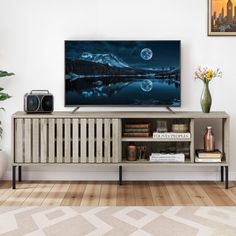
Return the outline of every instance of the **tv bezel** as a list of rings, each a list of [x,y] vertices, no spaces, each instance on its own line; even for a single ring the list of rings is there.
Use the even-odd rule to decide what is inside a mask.
[[[109,107],[107,108],[115,107],[119,108],[126,107],[135,108],[140,107],[145,108],[153,108],[157,107],[159,108],[163,107],[180,108],[182,104],[182,91],[181,87],[182,81],[182,73],[181,64],[182,66],[181,57],[181,44],[182,46],[181,40],[144,40],[146,39],[138,40],[134,40],[130,39],[125,40],[119,39],[118,40],[114,39],[110,40],[102,39],[95,40],[93,39],[82,39],[80,40],[64,40],[64,107],[86,107],[90,108],[95,107]],[[154,42],[179,42],[179,57],[180,69],[179,67],[180,73],[180,99],[179,106],[167,105],[121,105],[79,105],[81,104],[75,105],[67,105],[66,102],[66,81],[65,77],[66,73],[66,46],[65,48],[66,42],[82,42],[84,41],[89,41],[93,42],[94,41],[102,42],[104,41],[109,42],[116,41],[114,42],[119,42],[119,41],[123,42],[128,41],[126,42],[133,41],[140,41],[140,42],[144,41],[149,42],[147,41]]]

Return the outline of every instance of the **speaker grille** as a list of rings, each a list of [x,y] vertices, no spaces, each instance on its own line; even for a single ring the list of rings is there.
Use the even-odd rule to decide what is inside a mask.
[[[28,95],[30,96],[27,96],[27,109],[29,112],[33,112],[38,110],[40,103],[40,102],[37,96],[32,95]]]
[[[53,97],[50,95],[45,95],[42,99],[42,105],[41,103],[42,107],[42,110],[48,112],[54,111],[53,110]]]

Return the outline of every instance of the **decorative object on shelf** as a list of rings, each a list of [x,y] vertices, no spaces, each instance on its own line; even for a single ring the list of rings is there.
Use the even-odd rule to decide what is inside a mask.
[[[233,5],[234,0],[208,0],[208,35],[211,36],[236,36],[236,27],[234,26],[235,20],[235,9],[236,5],[234,3]]]
[[[201,150],[196,150],[196,156],[200,159],[213,161],[211,160],[220,161],[221,161],[223,156],[222,152],[219,150],[215,150],[211,152],[204,152],[206,151],[199,149]]]
[[[150,124],[148,123],[136,123],[134,124],[125,124],[125,127],[123,135],[125,137],[149,137],[150,135]]]
[[[147,146],[145,145],[141,145],[143,146],[137,146],[137,158],[140,160],[146,160],[148,158],[147,153]]]
[[[172,132],[177,133],[186,133],[188,130],[188,125],[186,124],[172,124],[172,127],[171,125]]]
[[[53,102],[53,95],[47,90],[33,90],[29,93],[25,94],[24,99],[24,111],[28,113],[49,113],[53,112],[54,107]]]
[[[150,162],[185,162],[185,155],[182,153],[152,153],[150,156]]]
[[[165,120],[157,120],[156,124],[157,122],[157,132],[161,133],[166,132],[168,131],[167,126],[167,121]]]
[[[209,126],[209,128],[208,126],[205,134],[204,137],[204,151],[207,152],[213,152],[215,149],[214,135],[212,129],[213,128]]]
[[[183,133],[165,132],[167,133],[165,133],[153,132],[153,138],[156,139],[154,138],[159,139],[178,139],[176,140],[181,139],[189,139],[191,138],[191,134],[189,132]]]
[[[204,86],[200,101],[202,110],[205,113],[209,113],[211,108],[212,100],[212,99],[209,88],[209,82],[214,78],[222,78],[222,73],[219,68],[215,71],[206,67],[203,68],[203,69],[200,67],[196,70],[195,75],[195,79],[199,79],[203,81],[204,85]]]
[[[134,143],[130,143],[127,148],[127,160],[130,161],[136,161],[137,159],[137,148],[135,144]]]

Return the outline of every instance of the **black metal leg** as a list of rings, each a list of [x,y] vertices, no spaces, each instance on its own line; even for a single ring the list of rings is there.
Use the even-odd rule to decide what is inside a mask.
[[[119,166],[119,185],[122,185],[122,166]]]
[[[12,189],[16,189],[16,166],[12,166]]]
[[[221,166],[221,182],[224,182],[224,168],[225,167]]]
[[[229,175],[228,170],[229,169],[228,166],[225,166],[225,189],[228,189],[228,173]]]
[[[20,183],[22,180],[22,167],[20,166],[18,166],[18,179]]]

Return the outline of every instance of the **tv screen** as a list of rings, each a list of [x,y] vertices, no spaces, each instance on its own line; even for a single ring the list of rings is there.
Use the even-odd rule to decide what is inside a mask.
[[[176,107],[180,106],[180,41],[65,41],[65,105],[68,106],[165,106]]]

